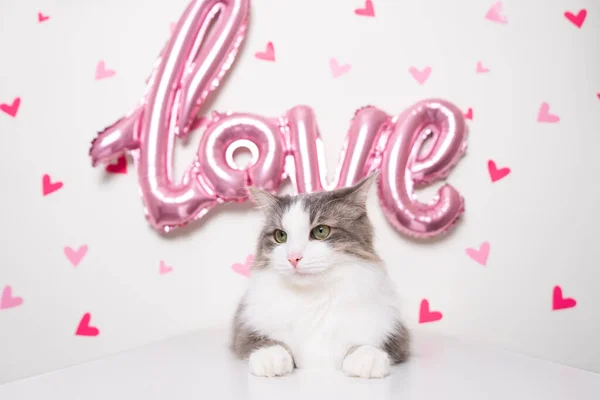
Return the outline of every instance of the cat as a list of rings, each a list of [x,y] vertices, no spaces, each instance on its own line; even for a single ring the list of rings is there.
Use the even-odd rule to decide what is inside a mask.
[[[339,368],[348,376],[366,378],[383,378],[389,374],[391,365],[406,361],[410,352],[410,334],[400,318],[396,289],[373,245],[374,230],[367,214],[366,201],[370,186],[378,178],[376,173],[352,186],[336,190],[291,196],[276,196],[257,188],[249,188],[254,204],[264,213],[265,221],[258,239],[249,287],[238,306],[233,319],[231,349],[238,358],[248,360],[250,373],[257,376],[271,377],[289,375],[296,368]]]

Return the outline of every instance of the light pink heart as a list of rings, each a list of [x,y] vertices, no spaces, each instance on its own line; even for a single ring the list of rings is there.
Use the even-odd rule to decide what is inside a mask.
[[[241,275],[246,277],[250,277],[251,275],[251,267],[254,260],[254,256],[251,254],[252,255],[248,255],[244,263],[243,264],[239,263],[234,263],[232,266],[233,271]]]
[[[274,62],[275,60],[275,51],[274,46],[272,42],[268,42],[266,46],[266,50],[264,51],[260,51],[255,53],[255,57],[258,59],[265,61],[269,61]]]
[[[497,1],[497,2],[493,4],[486,14],[485,18],[493,22],[499,23],[502,24],[507,24],[508,20],[506,16],[502,14],[503,8],[503,6],[502,1]]]
[[[336,58],[332,57],[331,59],[330,57],[329,64],[330,68],[333,78],[337,78],[347,73],[351,70],[351,65],[349,64],[340,64]]]
[[[537,118],[537,121],[543,123],[556,123],[560,121],[560,120],[559,116],[550,113],[550,107],[548,103],[544,102],[543,102],[540,107]]]
[[[99,61],[96,67],[95,79],[98,80],[105,79],[113,76],[117,73],[116,72],[115,70],[109,69],[107,68],[104,61]]]
[[[161,259],[159,266],[159,274],[162,275],[169,273],[173,271],[173,267],[169,266],[162,260]]]
[[[19,306],[23,303],[23,299],[20,297],[12,295],[12,289],[10,285],[6,285],[4,289],[1,296],[0,301],[0,309],[6,309],[13,308]]]
[[[476,73],[486,73],[490,71],[488,68],[484,67],[481,61],[478,61],[477,64],[476,69]]]
[[[88,246],[86,245],[82,245],[76,250],[68,246],[63,249],[65,255],[70,262],[76,268],[85,256],[88,250]]]
[[[417,82],[421,85],[425,83],[429,77],[433,69],[429,66],[427,66],[421,70],[420,70],[413,66],[409,67],[409,72]]]
[[[488,242],[484,242],[480,245],[479,249],[469,248],[465,250],[467,255],[476,262],[483,266],[487,264],[488,259],[490,250],[490,245]]]

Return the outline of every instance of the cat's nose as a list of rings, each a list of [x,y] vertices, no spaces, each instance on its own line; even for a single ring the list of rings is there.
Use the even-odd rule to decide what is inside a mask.
[[[289,262],[291,263],[294,268],[297,268],[297,266],[299,262],[302,258],[302,257],[297,255],[293,255],[288,257]]]

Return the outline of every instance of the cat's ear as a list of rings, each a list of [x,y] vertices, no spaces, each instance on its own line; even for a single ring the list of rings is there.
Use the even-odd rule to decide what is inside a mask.
[[[371,186],[377,181],[379,175],[379,171],[376,171],[353,186],[347,189],[346,200],[351,202],[360,207],[366,207],[366,203]]]
[[[248,187],[248,190],[255,205],[257,209],[263,210],[271,207],[277,204],[277,198],[273,195],[263,190],[253,187]]]

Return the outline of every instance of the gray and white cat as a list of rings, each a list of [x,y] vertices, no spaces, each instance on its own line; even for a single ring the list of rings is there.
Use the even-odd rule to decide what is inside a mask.
[[[336,368],[351,376],[366,378],[381,378],[389,374],[390,365],[405,361],[409,354],[409,332],[401,321],[395,287],[373,246],[373,228],[367,215],[366,202],[369,189],[377,175],[372,175],[352,187],[326,192],[279,197],[255,188],[250,189],[254,201],[265,214],[265,222],[258,240],[249,288],[239,304],[233,323],[232,351],[241,359],[248,359],[250,372],[255,375],[271,377],[289,374],[295,368]]]

